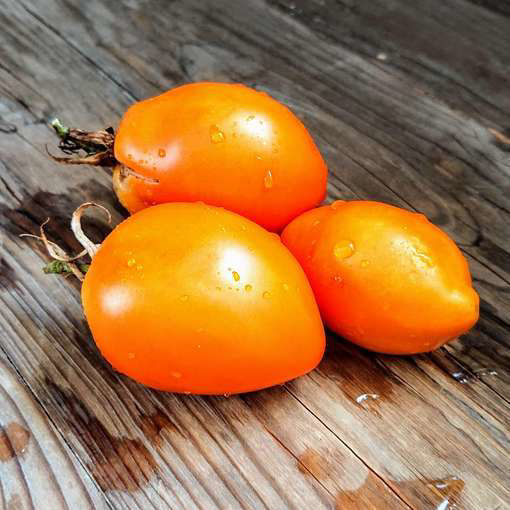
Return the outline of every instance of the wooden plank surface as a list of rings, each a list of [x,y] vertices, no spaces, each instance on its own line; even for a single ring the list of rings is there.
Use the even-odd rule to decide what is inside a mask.
[[[419,2],[401,0],[351,1],[128,1],[119,2],[46,0],[42,2],[0,0],[0,260],[0,508],[266,508],[476,509],[510,509],[510,357],[509,352],[510,294],[510,146],[506,140],[510,126],[510,17],[504,2],[458,0]],[[434,354],[403,358],[375,355],[353,347],[331,334],[326,355],[317,371],[283,386],[243,396],[206,398],[180,396],[149,390],[112,371],[95,349],[82,313],[77,283],[44,275],[39,271],[45,259],[40,247],[17,236],[35,231],[48,215],[53,218],[47,232],[70,249],[76,248],[66,226],[70,213],[82,201],[93,199],[114,210],[117,223],[125,213],[112,197],[109,174],[100,169],[58,167],[46,156],[44,144],[55,144],[46,120],[57,114],[67,122],[87,128],[115,126],[128,104],[176,85],[195,80],[240,81],[264,90],[289,105],[306,123],[323,152],[330,168],[329,197],[377,199],[423,212],[457,241],[468,258],[481,301],[481,319],[473,331]],[[87,226],[99,241],[109,230],[100,218],[92,218]]]

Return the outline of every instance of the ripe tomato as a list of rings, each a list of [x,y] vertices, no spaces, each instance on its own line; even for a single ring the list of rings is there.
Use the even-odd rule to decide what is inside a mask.
[[[294,220],[283,232],[282,241],[298,259],[308,276],[324,319],[329,328],[355,343],[371,350],[394,354],[408,354],[431,351],[470,329],[478,318],[478,296],[473,289],[467,262],[453,241],[442,231],[421,215],[378,202],[354,201],[339,202],[307,212]]]
[[[292,218],[322,202],[326,192],[327,168],[317,148],[305,127],[290,110],[266,94],[238,84],[210,83],[195,83],[173,89],[159,96],[134,104],[124,115],[115,138],[114,151],[116,160],[122,163],[114,170],[114,187],[121,203],[132,213],[154,204],[177,201],[184,202],[203,201],[238,213],[273,231],[280,231]],[[122,165],[147,179],[139,179],[131,173],[125,175]]]
[[[312,370],[321,359],[324,348],[324,330],[312,291],[301,267],[275,234],[271,234],[249,220],[223,209],[195,203],[175,203],[160,205],[143,210],[124,221],[105,239],[94,258],[83,282],[82,299],[86,317],[95,341],[105,358],[119,371],[146,385],[163,390],[201,394],[216,394],[246,392],[284,382]]]

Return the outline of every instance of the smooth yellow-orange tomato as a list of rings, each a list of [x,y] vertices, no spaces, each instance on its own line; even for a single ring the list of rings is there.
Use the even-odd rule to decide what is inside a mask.
[[[472,286],[467,262],[453,241],[441,230],[429,222],[424,216],[382,203],[365,201],[339,202],[310,211],[295,219],[283,232],[281,239],[301,263],[313,288],[322,316],[329,328],[355,343],[371,350],[394,354],[409,354],[431,351],[470,329],[477,322],[479,299]]]
[[[200,394],[217,394],[246,392],[285,382],[312,370],[321,359],[324,348],[324,330],[313,294],[302,268],[276,235],[268,232],[249,220],[223,209],[196,203],[160,204],[135,214],[116,227],[104,241],[94,258],[83,282],[82,299],[86,317],[95,341],[104,357],[119,371],[146,385],[163,390]]]
[[[114,187],[121,202],[132,213],[154,204],[177,201],[184,202],[203,201],[238,213],[273,231],[280,231],[296,216],[320,203],[326,194],[327,168],[307,129],[289,109],[266,94],[239,84],[211,83],[195,83],[175,88],[159,96],[133,104],[124,115],[115,138],[114,151],[116,160],[121,163],[114,172]],[[135,174],[123,172],[122,167],[128,167]]]

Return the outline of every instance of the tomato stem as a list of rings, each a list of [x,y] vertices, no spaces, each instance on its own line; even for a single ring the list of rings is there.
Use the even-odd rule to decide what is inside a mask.
[[[84,233],[81,224],[81,218],[85,210],[91,207],[99,208],[107,214],[108,222],[111,223],[111,214],[106,208],[98,204],[91,202],[86,202],[78,207],[73,213],[71,223],[71,228],[76,238],[84,248],[81,252],[74,256],[69,256],[64,249],[54,242],[49,240],[46,235],[44,228],[49,221],[49,217],[44,221],[40,227],[40,235],[28,234],[21,234],[20,237],[27,237],[34,238],[42,242],[45,246],[47,253],[53,259],[42,268],[45,273],[60,274],[73,274],[82,282],[90,264],[77,263],[76,260],[88,254],[92,259],[101,245],[92,242]]]
[[[83,231],[81,224],[81,218],[86,209],[93,207],[98,208],[105,212],[108,218],[108,223],[111,223],[111,215],[107,208],[93,202],[87,202],[80,205],[73,213],[71,223],[71,228],[76,238],[84,248],[92,260],[100,247],[100,245],[93,242],[89,239]]]
[[[113,150],[115,137],[113,128],[110,127],[99,131],[86,131],[65,126],[58,118],[54,118],[50,123],[59,137],[60,141],[58,146],[60,150],[70,156],[62,157],[55,156],[48,152],[49,155],[56,161],[68,164],[87,164],[97,166],[114,166],[117,162],[114,156]]]

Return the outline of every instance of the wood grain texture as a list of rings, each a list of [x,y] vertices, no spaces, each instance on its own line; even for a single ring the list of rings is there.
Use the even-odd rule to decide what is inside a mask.
[[[0,411],[0,508],[9,510],[29,508],[55,510],[71,508],[89,509],[96,508],[107,508],[103,497],[83,468],[73,458],[66,444],[58,438],[46,416],[34,402],[33,398],[13,370],[9,367],[9,363],[0,356],[0,400],[2,404]]]
[[[47,414],[46,428],[57,435],[47,450],[68,458],[70,478],[77,481],[74,497],[117,508],[418,508],[504,509],[510,506],[510,374],[509,370],[510,278],[510,148],[494,132],[504,135],[510,124],[510,24],[504,3],[460,0],[411,3],[403,0],[351,1],[157,1],[127,0],[120,2],[46,0],[42,2],[0,0],[0,257],[0,348]],[[56,166],[45,154],[44,144],[55,144],[46,122],[53,114],[85,129],[116,125],[125,108],[133,101],[192,80],[240,81],[264,90],[287,104],[303,119],[322,149],[330,168],[329,197],[377,199],[423,212],[457,241],[468,258],[482,302],[480,322],[473,331],[434,354],[401,359],[364,352],[331,335],[325,359],[314,373],[281,387],[240,397],[204,398],[173,395],[146,389],[114,372],[95,350],[82,314],[77,283],[43,275],[39,272],[45,258],[39,245],[19,238],[19,233],[34,232],[47,216],[53,217],[47,232],[72,251],[77,248],[67,228],[69,215],[80,202],[92,199],[114,210],[117,223],[125,213],[113,199],[108,174],[99,169],[71,169]],[[45,482],[29,471],[34,490],[54,494],[56,509],[62,502],[58,477]],[[86,227],[99,241],[109,230],[99,217],[91,217]],[[44,420],[34,409],[17,422],[35,438],[33,421]],[[0,478],[3,484],[20,484],[19,467]]]

